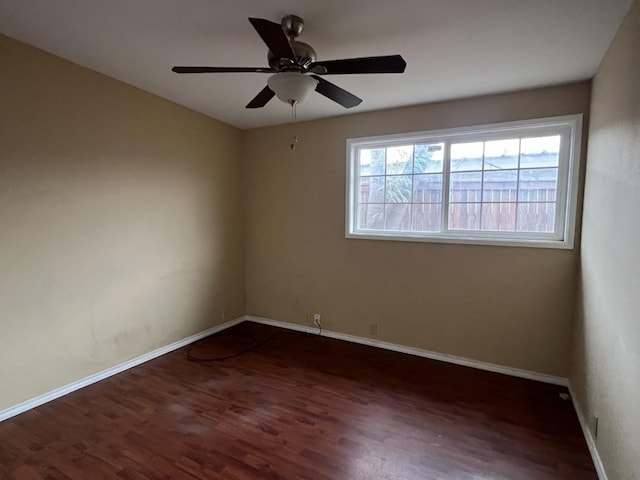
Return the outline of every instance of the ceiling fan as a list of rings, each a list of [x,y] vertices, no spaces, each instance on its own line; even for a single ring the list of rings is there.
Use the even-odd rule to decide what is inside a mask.
[[[322,61],[317,61],[316,53],[311,46],[295,39],[303,32],[304,20],[294,14],[283,17],[280,24],[265,19],[249,18],[250,22],[269,49],[268,54],[268,67],[219,67],[197,66],[173,66],[172,71],[181,74],[198,73],[248,72],[272,74],[267,81],[267,86],[247,104],[246,108],[262,108],[275,96],[292,106],[301,101],[313,90],[346,108],[350,108],[359,105],[363,100],[321,77],[321,75],[350,74],[399,73],[405,71],[406,63],[401,55],[378,56]]]

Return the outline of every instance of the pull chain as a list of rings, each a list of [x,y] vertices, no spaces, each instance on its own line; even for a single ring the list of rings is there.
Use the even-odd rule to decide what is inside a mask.
[[[293,101],[291,101],[292,113],[292,122],[295,122],[297,114],[297,102]],[[294,135],[292,139],[292,143],[290,145],[291,150],[295,150],[298,140],[297,136]]]

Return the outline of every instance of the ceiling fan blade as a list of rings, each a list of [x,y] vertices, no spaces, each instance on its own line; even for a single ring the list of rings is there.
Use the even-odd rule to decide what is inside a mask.
[[[295,62],[297,61],[295,54],[281,25],[277,23],[264,19],[256,18],[249,18],[250,23],[251,23],[274,56],[283,58],[287,58]]]
[[[316,75],[310,75],[319,82],[318,83],[315,90],[322,95],[332,100],[346,108],[351,108],[360,104],[363,100],[358,97],[332,83]]]
[[[271,68],[253,67],[218,67],[196,66],[174,66],[172,69],[173,72],[182,74],[195,73],[223,73],[244,72],[267,73],[271,73],[275,72]]]
[[[310,71],[315,67],[324,67],[327,72],[316,72],[322,74],[363,74],[386,73],[402,73],[405,72],[406,62],[401,55],[392,55],[388,56],[365,57],[315,62],[309,65]]]
[[[263,107],[274,97],[275,93],[266,85],[265,88],[258,93],[246,106],[245,108],[254,109]]]

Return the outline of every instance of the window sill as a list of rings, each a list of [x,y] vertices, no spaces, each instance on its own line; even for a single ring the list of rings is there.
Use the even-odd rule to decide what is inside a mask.
[[[573,243],[565,240],[555,240],[543,239],[539,240],[525,239],[502,239],[482,237],[464,237],[441,235],[427,237],[416,235],[402,235],[387,233],[347,233],[344,238],[351,239],[376,240],[427,243],[433,243],[456,244],[488,246],[515,247],[536,248],[557,249],[572,250],[574,247]]]

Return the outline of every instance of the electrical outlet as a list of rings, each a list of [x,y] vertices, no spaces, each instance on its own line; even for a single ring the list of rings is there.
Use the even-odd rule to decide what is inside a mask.
[[[319,314],[314,314],[314,318],[313,319],[316,326],[320,327],[321,325],[321,315]]]
[[[377,323],[373,323],[369,325],[369,333],[373,335],[377,335],[378,331],[378,328]]]

